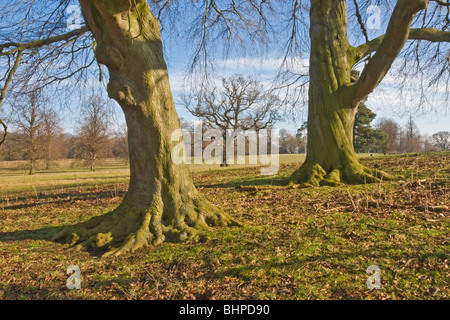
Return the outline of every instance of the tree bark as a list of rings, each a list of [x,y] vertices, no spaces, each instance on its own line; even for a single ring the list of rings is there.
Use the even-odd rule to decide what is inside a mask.
[[[157,19],[152,14],[146,1],[113,0],[80,0],[84,16],[97,41],[96,56],[99,62],[107,66],[110,76],[108,87],[108,95],[119,103],[125,115],[128,128],[128,137],[130,161],[130,185],[124,200],[116,210],[65,230],[58,234],[54,239],[65,241],[84,249],[106,251],[106,255],[116,255],[136,250],[148,245],[156,245],[166,241],[176,242],[195,237],[202,230],[206,230],[210,226],[224,226],[231,223],[230,217],[209,203],[195,188],[189,170],[184,164],[176,165],[171,161],[171,151],[177,142],[171,142],[171,135],[180,125],[170,88],[167,69],[164,59],[159,25]]]
[[[222,150],[222,156],[221,167],[229,167],[227,151],[227,138],[226,129],[224,129],[225,134],[222,137],[223,141]]]
[[[29,175],[33,175],[37,172],[35,170],[36,164],[35,166],[35,161],[34,159],[30,159]]]
[[[382,178],[392,178],[383,172],[375,172],[361,165],[356,156],[353,145],[353,134],[356,111],[360,101],[355,100],[351,88],[354,81],[351,70],[354,64],[349,54],[352,50],[347,38],[347,9],[345,0],[322,0],[320,1],[311,1],[310,19],[311,23],[310,32],[311,43],[308,121],[308,150],[305,162],[290,178],[293,183],[302,183],[313,186],[326,185],[338,185],[344,181],[348,183],[360,183],[377,181]]]
[[[96,171],[95,170],[96,155],[95,154],[91,154],[90,161],[90,171],[92,172]]]

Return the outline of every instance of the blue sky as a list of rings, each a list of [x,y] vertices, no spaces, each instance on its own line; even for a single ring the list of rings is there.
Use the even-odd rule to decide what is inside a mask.
[[[376,120],[382,117],[392,118],[402,126],[407,120],[411,113],[421,131],[429,135],[439,131],[450,130],[450,110],[448,101],[444,101],[443,96],[438,94],[429,104],[419,108],[418,94],[411,88],[405,91],[405,95],[400,100],[399,91],[394,88],[399,81],[391,73],[369,98],[367,104],[378,116]],[[276,52],[273,47],[269,57],[255,56],[236,56],[236,53],[226,61],[217,61],[217,69],[214,75],[217,80],[221,77],[235,74],[250,75],[259,79],[269,88],[281,65],[281,51]],[[179,116],[187,120],[194,120],[181,103],[180,97],[183,93],[187,93],[189,89],[185,82],[185,71],[189,61],[191,48],[187,48],[186,39],[180,40],[173,34],[166,39],[167,35],[163,33],[163,39],[172,91]],[[74,132],[76,110],[79,103],[79,98],[74,96],[69,104],[70,108],[62,111],[66,120],[64,124],[65,131]],[[307,117],[307,108],[304,104],[297,107],[297,121],[288,121],[279,123],[278,128],[285,128],[294,132]],[[299,71],[307,71],[308,65],[307,52],[302,59],[298,58],[295,65]],[[380,30],[369,30],[369,37],[373,38],[383,33],[387,23],[384,19],[389,15],[384,15]],[[363,40],[361,35],[350,33],[350,40],[355,46]],[[124,122],[118,105],[114,102],[118,122]]]
[[[417,93],[412,90],[405,90],[401,99],[399,96],[401,92],[394,87],[396,80],[392,75],[388,75],[379,87],[370,96],[366,104],[370,108],[378,115],[373,123],[382,118],[389,118],[393,119],[400,125],[405,124],[411,114],[422,133],[430,135],[439,131],[450,131],[450,113],[449,102],[444,99],[443,94],[428,98],[433,101],[433,105],[418,106]],[[269,88],[273,79],[276,75],[280,64],[280,59],[272,58],[251,57],[253,58],[241,58],[231,59],[227,62],[223,61],[218,63],[219,68],[217,74],[221,76],[230,76],[237,73],[241,74],[254,76],[259,79]],[[183,70],[187,62],[179,58],[175,62],[168,61],[171,86],[179,116],[188,120],[196,119],[190,115],[180,101],[179,96],[187,90],[184,83],[184,75]],[[295,131],[307,118],[307,105],[299,105],[298,108],[297,122],[289,121],[280,122],[277,127]],[[297,63],[301,64],[303,69],[307,68],[308,63],[306,59],[299,59]]]
[[[382,118],[391,118],[401,125],[405,124],[411,113],[422,134],[431,135],[439,131],[450,131],[450,114],[449,103],[442,99],[436,99],[436,106],[430,106],[418,107],[415,92],[407,91],[401,100],[399,96],[399,91],[394,88],[393,84],[396,80],[388,75],[383,83],[370,95],[366,105],[378,115],[373,123]],[[281,61],[276,58],[251,57],[253,58],[238,58],[217,63],[217,79],[235,74],[249,75],[258,78],[268,89],[276,74]],[[186,78],[185,70],[188,62],[182,54],[174,57],[166,57],[169,69],[169,75],[171,87],[179,117],[192,121],[196,120],[184,107],[179,96],[188,93],[189,89],[185,82]],[[293,132],[307,119],[307,107],[304,103],[297,107],[297,121],[292,120],[279,122],[276,127],[286,129]],[[64,125],[65,130],[72,133],[75,126],[74,116],[79,100],[75,98],[70,108],[62,111],[67,119]],[[117,103],[113,102],[116,118],[119,124],[124,122],[124,118]],[[300,58],[298,63],[307,69],[307,60]]]

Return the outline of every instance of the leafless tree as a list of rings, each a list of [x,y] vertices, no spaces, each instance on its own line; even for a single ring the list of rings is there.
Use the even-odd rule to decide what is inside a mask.
[[[209,90],[207,89],[201,90],[196,95],[184,96],[183,100],[188,111],[196,117],[205,120],[208,125],[220,131],[222,135],[223,141],[236,138],[227,135],[227,130],[231,130],[235,135],[242,131],[253,129],[257,131],[268,128],[274,125],[280,118],[278,110],[280,105],[280,99],[275,94],[265,91],[263,85],[258,81],[254,79],[241,76],[234,76],[230,78],[222,78],[221,83],[221,87],[214,87]],[[223,152],[222,166],[227,166],[227,157],[226,152]],[[226,143],[222,143],[225,150]]]
[[[407,122],[406,122],[404,130],[405,134],[404,135],[405,140],[404,143],[405,152],[407,153],[418,152],[422,151],[422,145],[421,138],[422,138],[419,130],[412,116],[410,115]]]
[[[397,123],[390,119],[382,118],[377,125],[377,128],[382,130],[382,131],[386,133],[387,137],[387,138],[381,146],[381,149],[384,154],[386,154],[397,151],[399,147],[399,133],[400,129]]]
[[[57,157],[57,153],[55,149],[55,140],[62,132],[61,124],[61,119],[58,112],[48,107],[47,107],[42,110],[41,115],[42,126],[41,127],[42,133],[44,157],[46,162],[45,168],[49,169],[51,165],[51,161]]]
[[[84,160],[88,162],[91,171],[95,171],[96,161],[110,151],[109,144],[109,126],[111,118],[107,106],[107,102],[99,96],[92,96],[84,102],[82,109],[81,116],[79,120],[79,126],[77,129],[76,144],[77,142],[77,152],[76,157]]]
[[[129,131],[130,169],[131,174],[129,191],[121,206],[113,212],[86,225],[72,227],[58,235],[56,239],[71,242],[76,238],[79,245],[109,250],[109,254],[119,254],[135,250],[151,243],[158,244],[168,239],[183,240],[189,237],[191,228],[230,224],[231,218],[210,205],[195,189],[187,169],[170,163],[171,134],[180,127],[172,97],[164,55],[160,24],[163,28],[164,41],[186,39],[193,50],[191,70],[208,69],[218,52],[231,54],[244,47],[252,51],[262,42],[275,39],[276,47],[283,41],[285,62],[295,61],[298,52],[309,58],[308,72],[299,72],[294,68],[287,68],[284,88],[308,88],[308,154],[304,166],[290,177],[293,182],[315,184],[337,184],[342,181],[351,182],[375,181],[388,175],[362,167],[354,153],[351,140],[354,117],[359,104],[380,84],[390,70],[399,70],[397,83],[406,88],[418,81],[420,91],[449,92],[448,52],[449,2],[445,0],[406,0],[376,1],[388,23],[385,32],[372,33],[365,23],[369,14],[366,9],[374,1],[316,0],[263,1],[259,0],[190,1],[178,0],[79,0],[85,25],[68,32],[66,22],[69,0],[43,1],[2,1],[0,13],[0,52],[2,76],[1,104],[6,96],[6,90],[19,91],[25,83],[34,82],[40,87],[50,83],[64,87],[83,79],[89,85],[91,78],[82,77],[94,69],[97,77],[107,76],[109,96],[118,102],[125,114]],[[351,69],[362,69],[360,80],[352,82]],[[112,236],[94,245],[92,239],[105,234]],[[418,105],[426,104],[426,95],[421,93]],[[131,219],[115,219],[126,215]],[[133,223],[136,216],[143,218]]]
[[[441,150],[439,148],[434,142],[432,138],[432,137],[425,133],[425,134],[422,135],[422,151],[425,152],[430,152],[437,151]]]
[[[445,151],[450,150],[450,132],[448,131],[441,131],[432,135],[432,138],[435,144],[440,150]]]
[[[448,1],[419,0],[375,1],[318,0],[314,1],[297,0],[293,6],[289,20],[291,38],[285,54],[285,71],[280,73],[280,87],[307,89],[308,119],[308,153],[305,163],[291,177],[290,181],[310,185],[338,185],[343,182],[356,183],[394,178],[393,176],[366,168],[358,162],[351,140],[355,115],[359,106],[382,82],[388,74],[393,79],[390,88],[395,87],[399,95],[414,91],[414,107],[419,108],[433,103],[427,99],[434,96],[448,105],[449,79],[449,48],[450,36],[449,9],[450,5]],[[295,68],[296,56],[309,54],[308,69]],[[360,70],[360,78],[354,79],[352,75],[353,70]]]
[[[280,154],[291,154],[300,153],[303,146],[302,145],[302,141],[285,129],[281,129],[279,133],[279,149]]]
[[[84,234],[78,241],[80,245],[91,248],[92,241],[86,241],[94,235],[108,233],[107,229],[117,230],[111,233],[112,240],[97,248],[117,254],[135,250],[150,243],[157,244],[165,240],[185,239],[192,229],[215,224],[227,225],[232,219],[213,206],[196,190],[186,167],[172,164],[169,150],[171,133],[180,128],[170,88],[163,51],[161,31],[186,35],[191,48],[195,47],[192,53],[192,70],[196,65],[208,70],[216,48],[226,54],[238,47],[264,38],[271,6],[268,1],[252,0],[220,2],[216,1],[116,0],[79,0],[82,15],[81,24],[71,31],[67,31],[68,11],[71,0],[44,0],[39,1],[0,2],[0,55],[3,86],[0,104],[4,101],[7,92],[20,91],[24,84],[34,82],[39,88],[53,83],[62,95],[69,89],[92,85],[93,76],[108,81],[108,95],[119,103],[126,116],[129,138],[130,170],[131,174],[129,191],[121,206],[95,223],[96,227],[87,232],[80,231],[83,226],[71,227],[54,238],[67,242],[75,235]],[[128,219],[121,219],[121,226],[117,225],[112,229],[109,219],[118,215],[134,215],[142,211],[142,221],[135,222],[130,229]],[[187,225],[180,225],[179,221],[186,221]],[[151,225],[143,226],[148,221],[153,221]],[[172,192],[173,187],[180,192]]]
[[[0,108],[7,97],[7,93],[14,95],[21,93],[27,94],[29,90],[39,90],[51,84],[59,83],[63,85],[54,89],[60,92],[74,91],[70,87],[69,83],[77,87],[82,86],[87,74],[92,72],[91,66],[96,65],[94,54],[95,44],[87,26],[83,25],[74,30],[67,30],[68,7],[72,4],[69,0],[52,1],[48,0],[40,1],[0,1],[0,42],[1,74],[0,79],[2,83],[0,95]],[[7,124],[0,119],[0,123],[3,127],[5,134],[0,140],[0,146],[6,137],[7,131]]]
[[[45,145],[44,134],[44,111],[47,100],[43,95],[41,91],[31,90],[27,96],[19,96],[13,103],[13,123],[22,137],[18,146],[21,149],[25,159],[29,161],[29,174],[31,175],[35,174],[37,160],[41,158],[44,154]]]

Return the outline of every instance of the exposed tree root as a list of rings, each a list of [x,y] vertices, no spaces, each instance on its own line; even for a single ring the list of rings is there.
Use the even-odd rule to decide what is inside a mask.
[[[327,172],[320,164],[311,162],[306,162],[290,176],[290,184],[300,184],[303,186],[338,186],[344,183],[354,184],[358,184],[379,182],[382,180],[392,180],[396,177],[382,171],[375,169],[370,169],[356,162],[352,162],[333,168]]]
[[[165,210],[162,201],[155,201],[149,205],[143,205],[126,197],[118,208],[104,215],[95,217],[85,222],[69,227],[54,236],[53,240],[69,244],[75,249],[89,251],[104,256],[119,255],[135,251],[141,248],[151,245],[155,246],[164,242],[181,242],[198,237],[202,231],[206,231],[211,226],[239,225],[226,214],[211,204],[200,195],[193,200],[178,207],[177,212],[170,210]]]

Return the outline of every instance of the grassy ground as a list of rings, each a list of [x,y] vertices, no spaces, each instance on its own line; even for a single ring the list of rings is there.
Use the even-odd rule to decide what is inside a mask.
[[[282,156],[280,173],[274,177],[260,176],[259,168],[244,165],[228,168],[192,166],[195,184],[209,199],[243,223],[243,227],[214,229],[199,243],[165,244],[122,257],[101,259],[86,252],[71,251],[67,246],[51,242],[51,237],[63,227],[109,211],[119,204],[127,188],[128,168],[119,161],[105,161],[96,173],[72,167],[66,162],[59,163],[59,168],[27,177],[25,169],[17,170],[18,163],[0,164],[0,299],[383,299],[445,299],[449,297],[450,222],[449,201],[450,153],[381,157],[364,157],[363,162],[369,166],[405,176],[399,181],[331,188],[293,189],[283,188],[289,175],[303,160],[302,156]],[[69,291],[66,286],[66,270],[71,264],[81,267],[82,289]],[[369,276],[366,271],[371,264],[381,268],[381,290],[368,290],[366,283]]]

